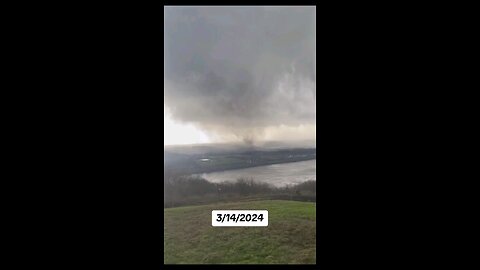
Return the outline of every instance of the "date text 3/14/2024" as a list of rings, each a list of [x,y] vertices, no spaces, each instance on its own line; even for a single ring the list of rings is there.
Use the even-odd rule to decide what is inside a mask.
[[[217,227],[264,227],[268,226],[268,210],[212,210],[212,226]]]

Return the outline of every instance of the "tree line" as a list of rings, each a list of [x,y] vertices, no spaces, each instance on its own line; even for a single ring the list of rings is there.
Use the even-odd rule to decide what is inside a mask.
[[[233,182],[212,183],[200,177],[196,176],[166,175],[164,182],[164,207],[172,207],[216,202],[220,201],[224,202],[249,199],[282,199],[306,201],[316,201],[316,181],[311,180],[295,185],[289,185],[282,187],[275,187],[266,183],[255,182],[253,178],[241,178]]]

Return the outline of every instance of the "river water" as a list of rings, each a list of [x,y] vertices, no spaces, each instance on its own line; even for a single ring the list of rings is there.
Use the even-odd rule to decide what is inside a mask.
[[[216,172],[199,174],[198,175],[211,182],[218,183],[218,182],[229,181],[233,182],[240,178],[253,178],[255,181],[268,183],[274,186],[280,187],[289,184],[295,184],[307,181],[308,180],[316,180],[316,160],[305,161],[286,163],[262,166]]]

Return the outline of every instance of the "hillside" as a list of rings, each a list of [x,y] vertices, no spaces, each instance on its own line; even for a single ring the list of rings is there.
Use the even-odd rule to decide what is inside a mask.
[[[288,264],[316,264],[316,230],[315,203],[277,200],[265,200],[263,201],[225,203],[197,206],[180,207],[164,209],[164,264],[273,264],[277,263]],[[211,227],[211,210],[230,210],[232,209],[253,210],[269,210],[269,227]]]

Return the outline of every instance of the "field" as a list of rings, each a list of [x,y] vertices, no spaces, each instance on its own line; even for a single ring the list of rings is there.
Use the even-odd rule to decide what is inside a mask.
[[[315,203],[277,200],[264,200],[247,202],[220,203],[207,205],[180,207],[164,209],[164,264],[170,264],[304,264],[316,264],[316,230]],[[211,210],[232,210],[234,209],[251,210],[269,210],[269,227],[211,227]]]
[[[290,162],[311,160],[316,158],[316,148],[308,149],[294,149],[272,150],[268,151],[262,150],[218,152],[214,153],[179,153],[172,150],[164,151],[164,156],[165,160],[164,167],[166,171],[178,174],[190,174],[211,172],[244,168]]]

